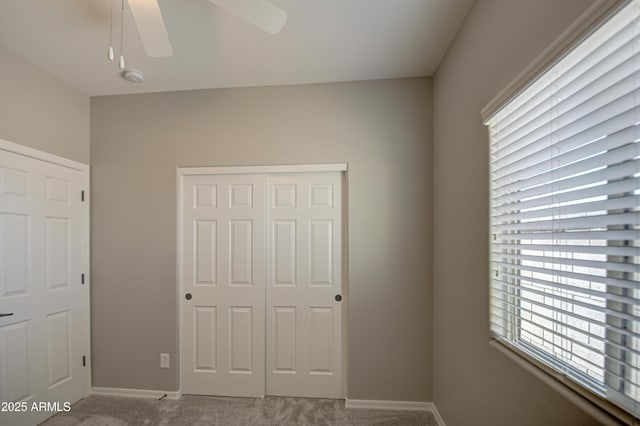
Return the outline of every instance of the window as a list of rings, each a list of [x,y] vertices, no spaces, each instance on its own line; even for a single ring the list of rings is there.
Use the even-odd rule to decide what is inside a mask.
[[[490,136],[491,276],[490,311],[491,330],[495,339],[535,362],[553,370],[585,390],[621,408],[636,418],[640,415],[640,0],[630,2],[555,63],[487,120]]]

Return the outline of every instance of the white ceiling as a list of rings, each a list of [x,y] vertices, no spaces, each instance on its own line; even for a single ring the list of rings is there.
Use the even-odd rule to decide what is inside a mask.
[[[288,12],[288,19],[282,31],[274,36],[261,31],[205,0],[158,0],[175,54],[167,58],[147,58],[131,16],[125,16],[125,56],[127,68],[141,69],[145,74],[145,83],[136,84],[123,81],[116,64],[107,60],[110,0],[0,0],[0,45],[90,96],[210,88],[300,84],[423,76],[433,75],[474,0],[270,0]]]

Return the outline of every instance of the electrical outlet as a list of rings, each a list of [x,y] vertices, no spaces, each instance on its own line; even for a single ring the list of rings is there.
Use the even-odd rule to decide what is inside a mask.
[[[160,368],[166,368],[166,369],[170,368],[170,358],[168,353],[160,353]]]

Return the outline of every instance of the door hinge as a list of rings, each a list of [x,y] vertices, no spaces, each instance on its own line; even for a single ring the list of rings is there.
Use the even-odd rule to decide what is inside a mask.
[[[83,355],[82,358],[82,366],[85,367],[86,367],[86,356]]]
[[[83,189],[81,192],[81,201],[84,202],[85,200],[85,192]]]
[[[85,275],[83,272],[81,275],[81,284],[85,284]]]

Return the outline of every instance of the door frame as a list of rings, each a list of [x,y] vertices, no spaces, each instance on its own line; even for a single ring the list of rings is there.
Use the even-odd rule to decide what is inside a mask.
[[[348,293],[348,198],[348,163],[323,163],[321,164],[272,165],[238,166],[221,166],[199,167],[180,166],[176,167],[176,201],[177,211],[176,234],[177,239],[176,254],[176,298],[178,322],[178,381],[179,385],[178,394],[182,394],[183,388],[183,379],[182,375],[184,352],[182,313],[182,296],[183,292],[182,271],[183,266],[182,251],[182,243],[183,193],[184,177],[189,176],[210,175],[247,174],[284,174],[301,173],[340,172],[342,176],[342,245],[341,249],[342,263],[342,293],[347,301],[349,300]],[[347,384],[348,370],[347,330],[348,316],[348,303],[342,303],[342,350],[343,392],[345,399],[348,394]],[[264,392],[266,395],[266,368],[265,370]],[[266,325],[266,309],[265,311],[265,327]]]
[[[84,274],[84,285],[81,285],[82,298],[81,315],[81,346],[87,364],[83,368],[84,373],[82,378],[83,386],[83,397],[89,396],[92,392],[91,359],[91,338],[90,331],[91,327],[90,298],[91,279],[90,266],[90,166],[86,164],[23,145],[0,139],[0,150],[61,166],[81,172],[81,189],[84,193],[84,201],[81,215],[82,219],[81,230],[81,269]]]

